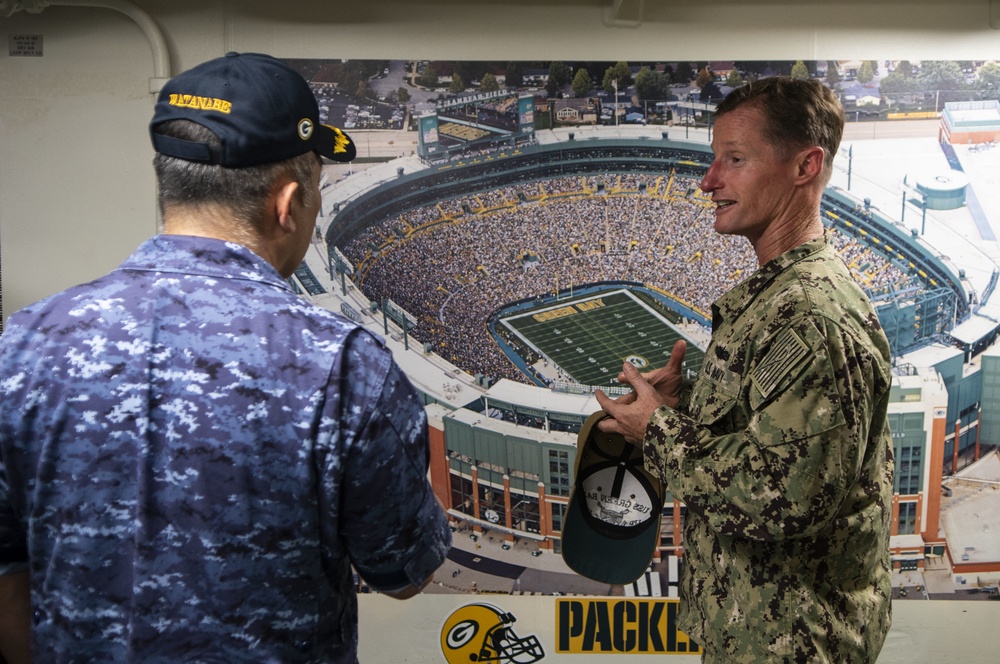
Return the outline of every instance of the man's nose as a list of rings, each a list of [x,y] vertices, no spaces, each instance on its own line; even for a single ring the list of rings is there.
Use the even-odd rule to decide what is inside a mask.
[[[714,161],[704,176],[700,183],[700,189],[704,192],[709,193],[717,187],[717,179]]]

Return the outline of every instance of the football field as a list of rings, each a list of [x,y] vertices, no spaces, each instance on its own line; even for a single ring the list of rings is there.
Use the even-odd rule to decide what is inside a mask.
[[[627,290],[617,290],[565,301],[502,318],[500,322],[574,381],[581,384],[598,386],[617,385],[617,375],[624,361],[630,361],[642,371],[660,367],[668,361],[674,341],[685,336],[660,314]],[[685,372],[693,378],[701,368],[702,353],[689,341],[685,358]]]

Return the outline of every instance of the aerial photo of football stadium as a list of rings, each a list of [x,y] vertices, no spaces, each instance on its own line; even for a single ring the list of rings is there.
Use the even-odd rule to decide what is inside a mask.
[[[892,347],[894,378],[890,411],[896,466],[891,543],[896,599],[986,599],[996,596],[1000,569],[1000,352],[996,347],[1000,307],[993,294],[1000,271],[1000,205],[984,194],[1000,182],[1000,66],[992,62],[901,61],[565,63],[288,60],[309,79],[326,120],[349,131],[359,150],[356,162],[324,167],[323,204],[312,247],[291,281],[304,297],[361,323],[383,336],[424,399],[431,425],[431,481],[453,524],[455,545],[427,592],[675,597],[684,544],[679,533],[685,506],[669,498],[662,516],[658,552],[645,575],[629,586],[606,586],[573,573],[560,558],[560,534],[573,480],[577,431],[597,406],[594,389],[623,393],[615,378],[624,360],[649,369],[665,364],[675,339],[687,339],[686,373],[696,376],[709,338],[711,302],[753,273],[757,263],[745,239],[712,233],[713,204],[698,186],[709,165],[714,106],[734,85],[774,73],[818,77],[839,94],[849,120],[821,212],[838,251],[873,302]]]

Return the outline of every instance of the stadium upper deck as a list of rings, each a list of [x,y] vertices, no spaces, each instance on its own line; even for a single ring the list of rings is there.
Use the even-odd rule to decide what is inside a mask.
[[[594,134],[577,137],[571,132],[564,141],[510,148],[489,155],[429,166],[413,173],[397,172],[397,177],[366,190],[340,206],[334,223],[327,228],[326,239],[330,246],[344,247],[368,228],[412,210],[521,183],[601,173],[661,174],[667,172],[699,179],[711,162],[711,152],[705,145],[673,140],[648,132],[638,137],[615,135],[597,140]],[[970,302],[959,274],[913,233],[907,233],[881,211],[837,188],[829,189],[824,200],[824,222],[851,237],[913,276],[912,285],[900,290],[867,286],[876,303],[897,354],[941,336],[970,315]]]

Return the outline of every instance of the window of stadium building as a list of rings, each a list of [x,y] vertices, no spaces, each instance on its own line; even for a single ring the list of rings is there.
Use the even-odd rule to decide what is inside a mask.
[[[568,452],[556,450],[549,450],[549,483],[548,492],[553,495],[568,496],[570,492],[570,470],[568,456]]]
[[[536,483],[540,480],[540,476],[536,473],[526,471],[522,470],[514,469],[509,472],[511,477],[522,478]]]
[[[480,480],[479,483],[479,509],[482,510],[492,509],[503,514],[505,511],[503,501],[503,489],[491,486]]]
[[[473,461],[471,457],[451,449],[449,452],[449,456],[452,460],[460,462],[459,464],[452,464],[452,467],[464,472],[469,472]]]
[[[480,472],[489,471],[501,478],[506,473],[506,469],[504,467],[497,464],[480,460],[476,465]]]
[[[899,521],[898,534],[902,535],[915,533],[915,529],[917,512],[917,502],[901,502],[899,505]]]
[[[564,476],[561,476],[553,479],[549,486],[548,491],[551,495],[569,496],[570,492],[570,481],[568,477]]]
[[[499,525],[505,525],[506,520],[505,517],[506,513],[504,495],[504,490],[479,482],[479,500],[480,518]]]
[[[923,467],[922,460],[922,448],[918,446],[901,446],[896,453],[896,471],[895,475],[896,487],[896,492],[902,495],[912,495],[920,492],[922,484],[921,472]]]
[[[567,503],[559,503],[553,502],[551,503],[552,521],[552,527],[554,532],[561,532],[564,518],[567,507]]]
[[[540,533],[539,505],[537,497],[529,495],[511,494],[511,514],[512,522],[511,524],[514,529],[535,533]]]
[[[463,513],[470,515],[474,515],[473,494],[473,485],[472,480],[452,473],[451,478],[451,502],[453,508]]]

